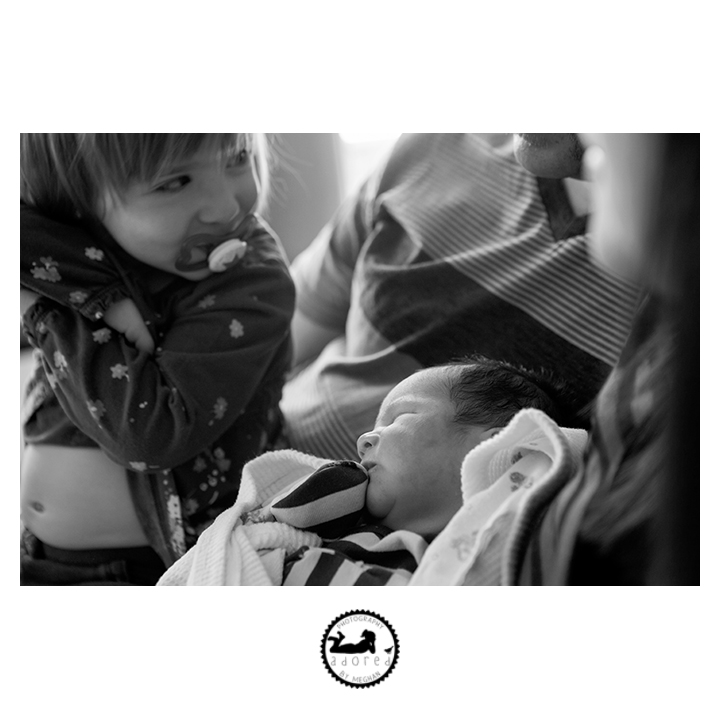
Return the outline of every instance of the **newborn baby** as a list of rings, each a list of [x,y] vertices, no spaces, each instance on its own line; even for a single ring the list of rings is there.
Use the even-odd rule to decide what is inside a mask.
[[[420,370],[397,385],[383,401],[374,428],[357,439],[359,460],[326,460],[288,449],[266,453],[245,464],[237,501],[200,536],[197,544],[161,578],[160,584],[407,585],[429,543],[462,506],[461,466],[468,452],[502,428],[522,408],[537,408],[564,426],[574,423],[562,410],[560,385],[544,373],[531,372],[486,358],[474,358],[468,361]]]
[[[277,520],[316,532],[324,538],[335,538],[342,527],[348,530],[361,519],[378,522],[393,530],[410,530],[430,540],[442,530],[462,504],[460,473],[462,461],[471,449],[500,430],[522,408],[538,408],[560,424],[570,425],[572,421],[564,415],[561,384],[546,373],[529,371],[487,358],[475,358],[471,361],[427,368],[414,373],[393,388],[382,403],[374,428],[360,436],[357,442],[360,463],[348,460],[328,463],[293,488],[261,509],[245,515],[244,521]],[[343,507],[342,521],[331,528],[322,512]],[[325,507],[313,507],[322,497]],[[335,494],[335,503],[327,502]]]

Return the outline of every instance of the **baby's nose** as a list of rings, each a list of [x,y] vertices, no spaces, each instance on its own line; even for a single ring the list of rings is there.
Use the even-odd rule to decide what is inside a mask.
[[[377,436],[374,432],[366,432],[359,437],[357,441],[357,451],[360,458],[362,459],[368,450],[374,446]]]

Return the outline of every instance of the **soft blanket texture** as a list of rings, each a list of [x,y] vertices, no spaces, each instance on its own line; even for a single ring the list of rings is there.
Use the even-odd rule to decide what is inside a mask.
[[[463,506],[430,545],[414,533],[354,524],[364,504],[367,479],[351,473],[353,462],[340,463],[290,450],[267,453],[245,465],[237,501],[201,535],[196,546],[166,571],[158,585],[177,585],[384,584],[403,585],[514,584],[536,520],[578,468],[588,436],[584,430],[562,429],[540,410],[521,410],[500,433],[471,450],[464,460],[461,475]],[[330,527],[347,531],[342,538],[326,541],[315,531]],[[329,480],[323,473],[345,465],[349,468]]]
[[[283,450],[265,454],[247,463],[243,470],[240,488],[235,504],[223,513],[200,536],[197,543],[160,578],[158,585],[279,585],[282,580],[283,566],[286,555],[305,547],[320,547],[323,541],[316,532],[272,520],[283,519],[305,528],[319,529],[318,521],[353,517],[363,509],[367,479],[361,471],[361,480],[342,484],[331,493],[322,482],[312,485],[318,491],[311,499],[299,492],[301,503],[288,503],[287,498],[311,477],[318,478],[317,471],[332,461],[289,450]]]
[[[446,527],[429,546],[411,580],[410,585],[485,585],[514,584],[537,516],[564,485],[568,483],[580,463],[587,440],[587,432],[575,429],[560,429],[549,417],[538,409],[521,410],[500,433],[471,450],[464,460],[461,473],[462,479],[463,505]]]
[[[200,537],[196,546],[170,568],[159,581],[160,585],[365,585],[407,584],[428,544],[419,535],[405,531],[393,531],[377,524],[361,524],[368,480],[366,471],[354,461],[332,461],[303,454],[292,449],[268,453],[249,462],[244,469],[236,504],[220,516]]]

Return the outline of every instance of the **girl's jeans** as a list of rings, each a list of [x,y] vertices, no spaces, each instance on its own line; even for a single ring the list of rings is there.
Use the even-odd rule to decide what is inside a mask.
[[[20,585],[154,585],[166,569],[159,556],[149,547],[88,550],[64,550],[44,544],[27,529],[23,529],[21,535],[21,560]]]

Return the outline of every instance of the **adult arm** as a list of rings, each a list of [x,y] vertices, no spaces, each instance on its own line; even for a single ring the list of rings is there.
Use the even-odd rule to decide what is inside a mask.
[[[424,145],[434,137],[404,135],[395,145],[386,161],[361,185],[356,194],[347,200],[307,249],[298,255],[292,265],[291,270],[297,293],[297,305],[292,327],[294,351],[294,365],[298,367],[314,359],[332,339],[344,335],[347,317],[351,307],[353,280],[358,257],[375,232],[381,195],[385,190],[392,189],[412,162],[417,153],[427,152]]]
[[[336,329],[324,326],[308,317],[298,309],[293,316],[291,328],[293,343],[293,366],[301,366],[313,360],[329,342],[340,334]]]
[[[353,276],[357,259],[366,240],[372,231],[376,197],[383,167],[362,185],[356,194],[344,203],[333,218],[306,249],[296,257],[292,264],[291,270],[297,291],[297,306],[292,325],[292,332],[294,351],[294,365],[298,366],[315,358],[329,341],[344,334],[347,316],[350,308]]]

